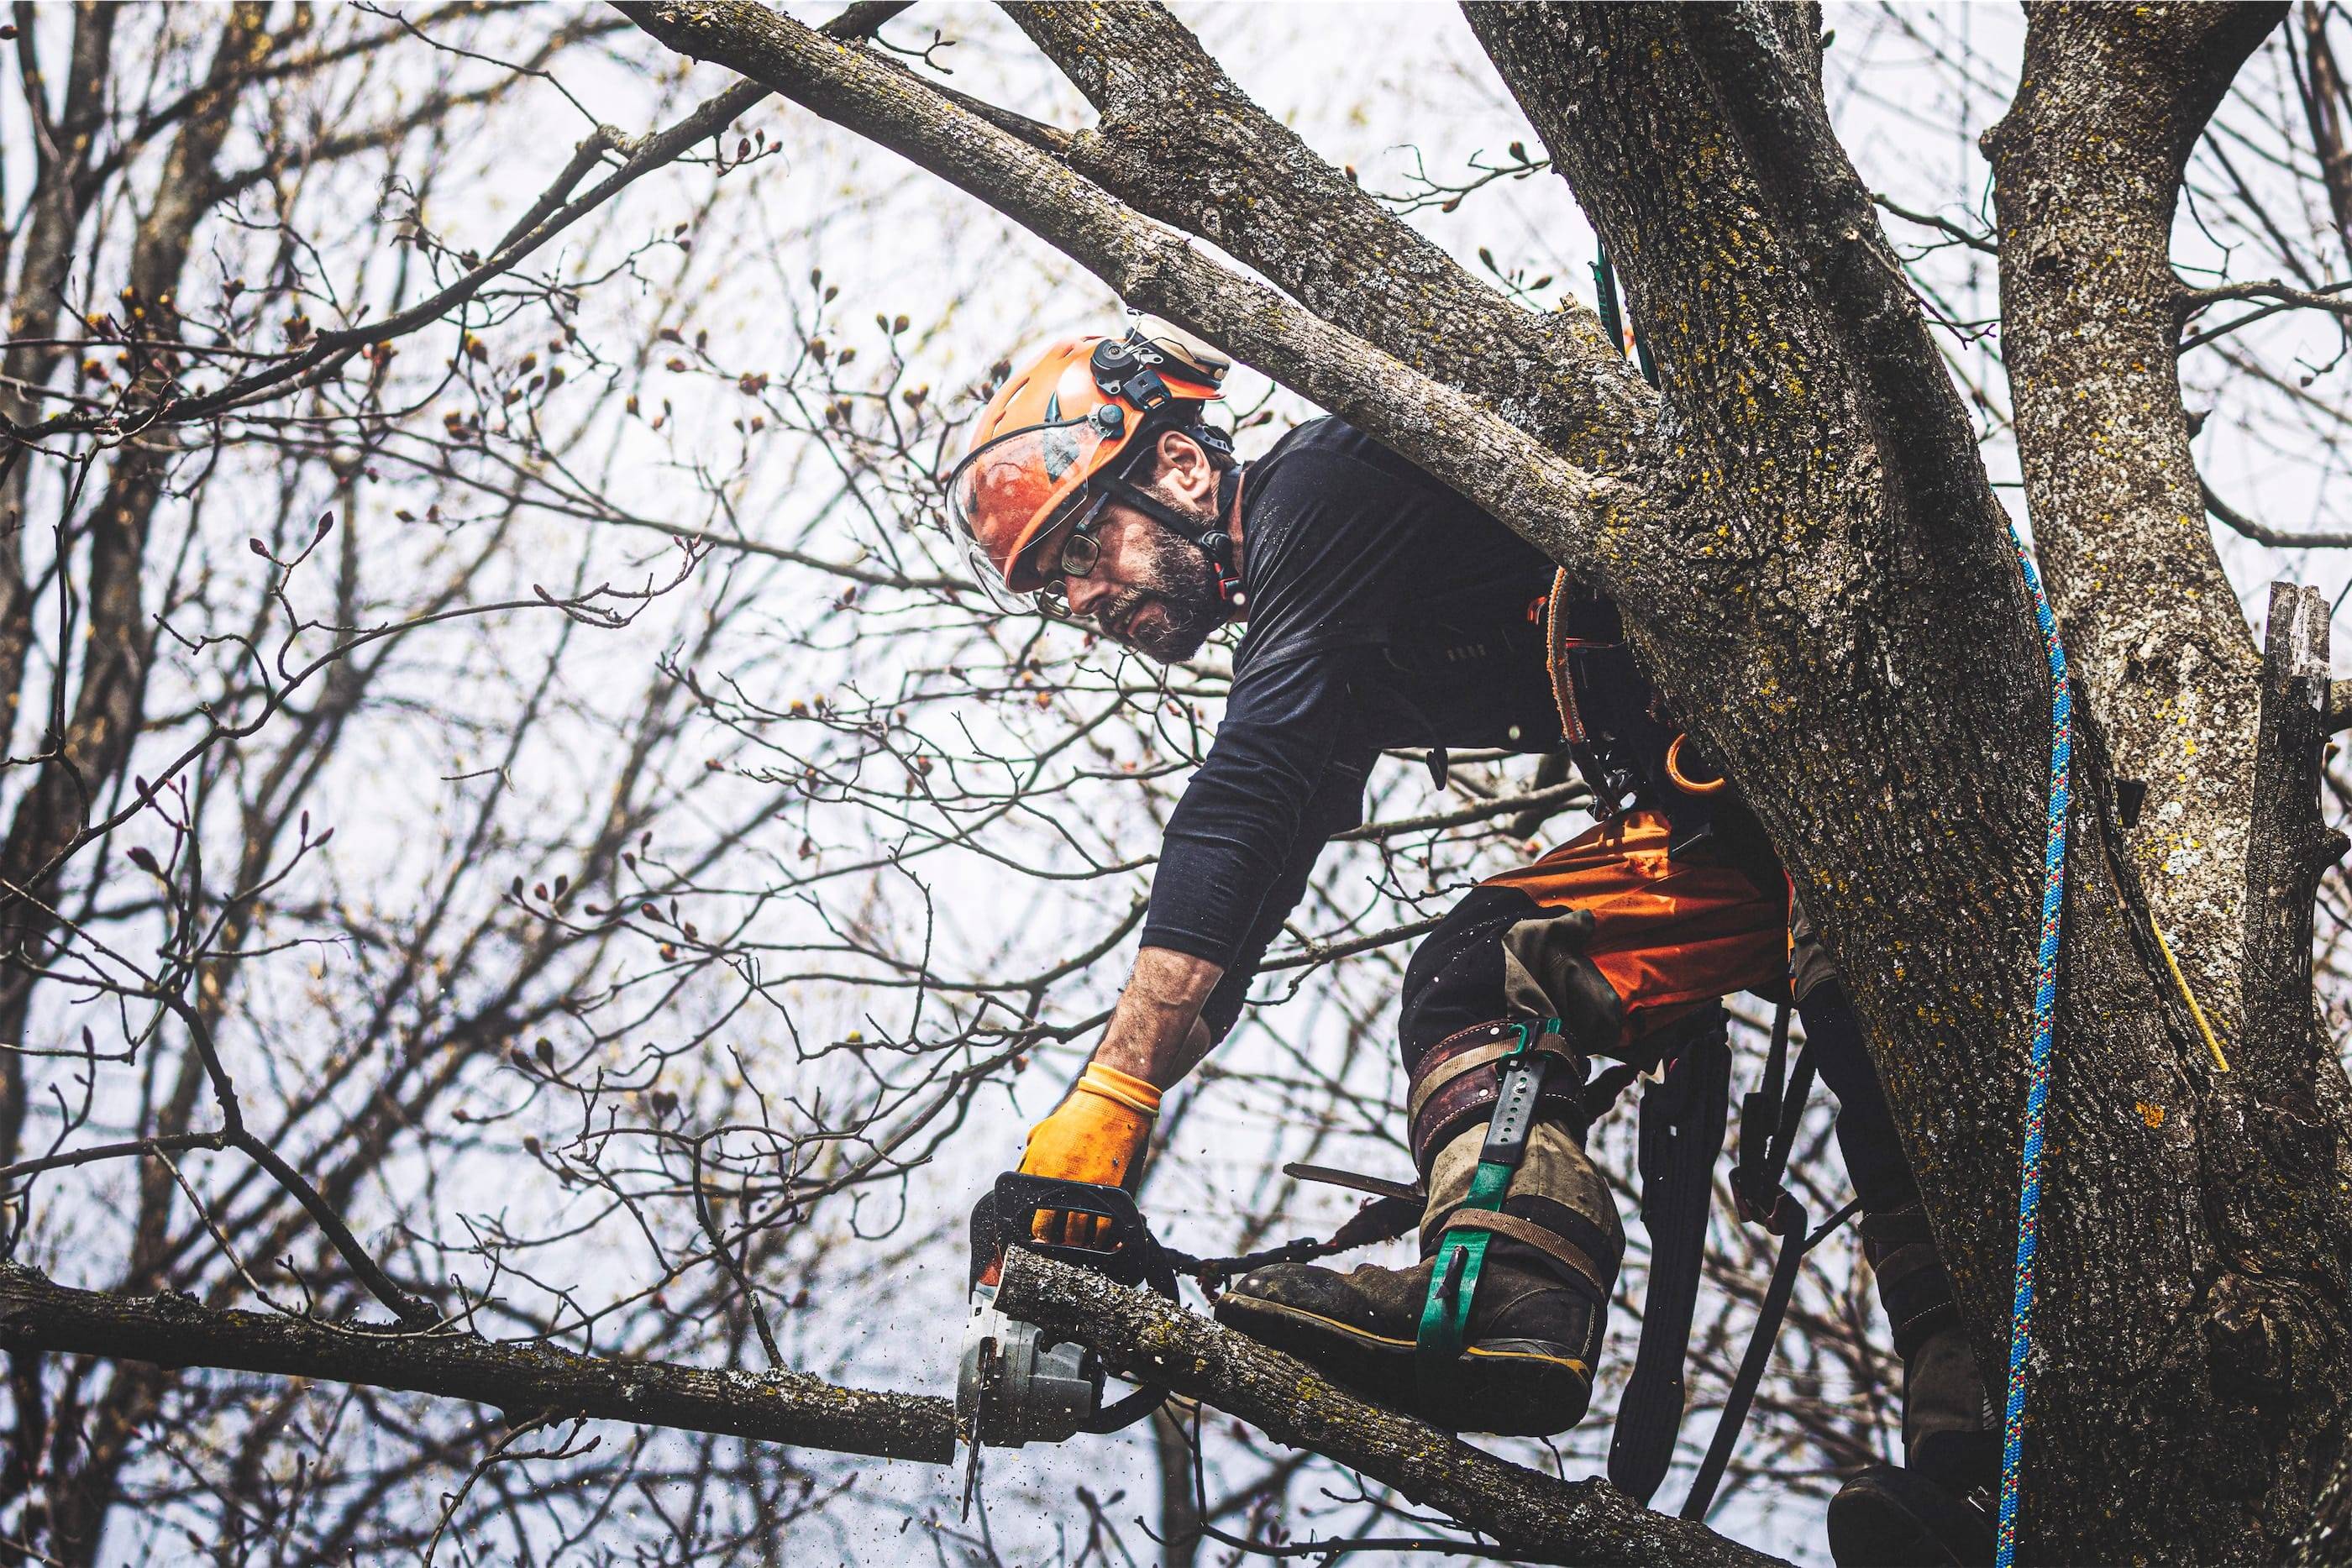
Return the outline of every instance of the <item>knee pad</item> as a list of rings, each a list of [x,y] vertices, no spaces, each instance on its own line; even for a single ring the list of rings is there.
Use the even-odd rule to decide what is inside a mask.
[[[1540,910],[1526,894],[1516,889],[1479,886],[1465,896],[1416,947],[1408,965],[1401,992],[1399,1031],[1402,1058],[1408,1075],[1417,1072],[1423,1060],[1438,1044],[1465,1030],[1499,1018],[1507,1012],[1501,939],[1509,927]]]
[[[1399,1028],[1402,1059],[1409,1075],[1419,1075],[1425,1059],[1439,1044],[1499,1018],[1533,1013],[1559,1015],[1574,1048],[1584,1054],[1618,1051],[1624,1028],[1624,1003],[1583,951],[1593,929],[1591,915],[1583,910],[1542,905],[1517,889],[1483,885],[1465,896],[1417,948],[1408,966],[1401,998]]]

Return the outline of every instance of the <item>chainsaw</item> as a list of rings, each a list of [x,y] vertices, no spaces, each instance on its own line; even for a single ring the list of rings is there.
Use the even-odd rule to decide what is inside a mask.
[[[1016,1245],[1050,1259],[1087,1268],[1129,1287],[1147,1284],[1172,1301],[1178,1296],[1173,1268],[1150,1234],[1130,1195],[1116,1186],[1008,1173],[980,1201],[971,1215],[971,1308],[961,1350],[957,1401],[958,1431],[974,1447],[1020,1448],[1030,1442],[1061,1442],[1078,1433],[1103,1434],[1118,1431],[1151,1413],[1165,1398],[1165,1390],[1141,1386],[1105,1405],[1106,1370],[1090,1350],[999,1312],[994,1304],[1005,1249]],[[1039,1217],[1067,1215],[1099,1219],[1100,1245],[1089,1247],[1042,1240],[1035,1235]]]

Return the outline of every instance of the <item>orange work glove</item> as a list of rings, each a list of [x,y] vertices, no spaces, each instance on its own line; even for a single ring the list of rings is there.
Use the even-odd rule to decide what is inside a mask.
[[[1098,1063],[1091,1063],[1059,1108],[1030,1130],[1020,1173],[1134,1189],[1139,1176],[1149,1135],[1160,1106],[1160,1092],[1147,1081]],[[1066,1245],[1097,1245],[1108,1223],[1097,1218],[1073,1215],[1066,1219]],[[1040,1215],[1032,1229],[1039,1239],[1050,1239],[1054,1218]]]

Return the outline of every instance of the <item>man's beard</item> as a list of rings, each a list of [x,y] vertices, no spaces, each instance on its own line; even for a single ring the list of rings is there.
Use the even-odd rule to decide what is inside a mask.
[[[1094,618],[1106,635],[1160,663],[1175,664],[1192,657],[1224,618],[1224,605],[1214,591],[1213,562],[1201,546],[1160,525],[1150,531],[1146,558],[1134,574],[1139,580],[1122,588],[1096,612]]]

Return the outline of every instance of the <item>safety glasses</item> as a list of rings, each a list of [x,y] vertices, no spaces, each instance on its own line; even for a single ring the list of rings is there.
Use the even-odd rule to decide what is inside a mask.
[[[1038,568],[1048,580],[1034,597],[1042,611],[1054,617],[1066,619],[1074,614],[1068,601],[1066,580],[1089,576],[1100,559],[1100,541],[1091,533],[1109,498],[1102,494],[1089,497],[1081,493],[1082,510],[1060,539],[1058,552],[1050,570],[1041,561]]]

